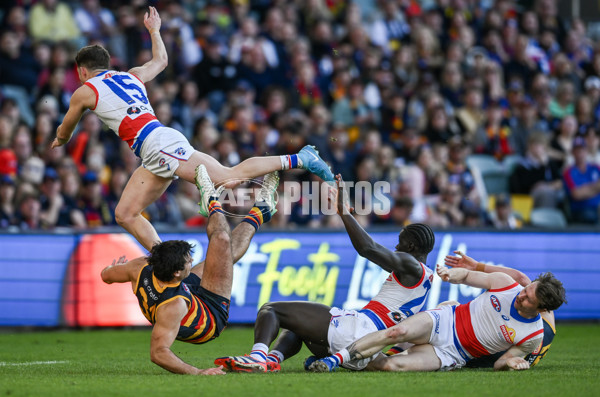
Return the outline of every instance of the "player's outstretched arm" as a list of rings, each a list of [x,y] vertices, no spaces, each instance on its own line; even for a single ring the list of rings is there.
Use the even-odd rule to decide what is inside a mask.
[[[447,268],[444,266],[438,264],[436,269],[437,273],[443,281],[449,282],[455,284],[465,284],[473,287],[485,289],[494,289],[503,288],[512,284],[515,282],[511,277],[506,274],[500,273],[484,273],[475,271],[471,271],[464,268]]]
[[[136,282],[141,269],[146,263],[146,257],[139,257],[129,261],[127,261],[124,255],[117,260],[113,260],[112,264],[104,268],[101,272],[101,277],[104,282],[108,284],[117,283]]]
[[[168,66],[168,55],[160,34],[161,20],[159,15],[155,7],[149,7],[149,13],[144,14],[144,24],[150,33],[152,45],[152,59],[143,65],[138,67],[132,68],[129,73],[133,74],[139,78],[144,83],[153,79]]]
[[[96,102],[96,95],[92,89],[86,85],[83,85],[74,92],[70,100],[69,108],[57,130],[57,134],[51,145],[51,149],[66,144],[70,139],[79,121],[86,110],[94,107]]]
[[[460,251],[454,251],[455,256],[447,255],[444,260],[444,264],[449,267],[456,267],[465,268],[469,270],[478,271],[486,273],[491,273],[498,272],[507,274],[510,276],[522,286],[528,286],[532,281],[522,272],[512,268],[488,264],[479,262],[468,256]]]
[[[336,177],[336,183],[337,193],[329,196],[330,203],[335,203],[337,211],[343,222],[354,248],[358,254],[376,264],[388,272],[395,272],[401,274],[414,274],[417,278],[421,276],[422,268],[418,261],[411,255],[392,251],[374,241],[370,235],[366,232],[351,214],[352,207],[350,207],[341,176],[339,173]]]
[[[506,351],[494,364],[494,370],[498,371],[507,370],[526,370],[530,368],[530,364],[523,358],[529,353],[523,351],[519,346],[514,346]]]
[[[186,363],[173,353],[170,348],[176,338],[179,328],[180,322],[187,313],[187,307],[183,299],[176,299],[161,306],[157,309],[156,322],[153,328],[151,339],[150,355],[152,362],[171,372],[179,374],[204,375],[224,375],[222,367],[218,367],[206,369],[199,369]]]

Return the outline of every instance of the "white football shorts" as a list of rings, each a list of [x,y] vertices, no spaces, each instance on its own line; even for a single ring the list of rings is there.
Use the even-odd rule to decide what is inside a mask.
[[[175,179],[175,172],[179,165],[179,161],[187,161],[191,156],[195,150],[181,132],[169,127],[161,126],[152,131],[144,140],[140,152],[143,166],[148,170],[154,174],[161,177]]]
[[[366,315],[355,310],[345,310],[334,307],[330,310],[331,316],[328,332],[328,341],[331,355],[347,347],[352,343],[364,336],[370,333],[378,331],[377,327]],[[342,367],[353,370],[363,370],[377,355],[364,359],[348,361],[342,364]]]
[[[444,305],[439,308],[425,311],[433,321],[433,325],[430,337],[429,342],[434,348],[436,354],[441,362],[440,371],[446,371],[460,368],[466,364],[465,359],[461,356],[455,343],[454,330],[454,306],[448,305]]]

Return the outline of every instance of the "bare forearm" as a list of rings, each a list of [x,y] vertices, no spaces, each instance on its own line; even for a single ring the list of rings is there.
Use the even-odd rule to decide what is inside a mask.
[[[479,262],[476,266],[476,270],[481,271],[487,273],[491,273],[498,272],[506,274],[512,277],[516,281],[523,286],[530,285],[531,281],[525,274],[518,270],[511,268],[501,266],[486,264]]]
[[[152,45],[152,49],[153,61],[166,65],[168,62],[168,55],[163,41],[160,33],[159,29],[151,29],[150,33]]]
[[[350,239],[353,246],[357,252],[363,256],[364,252],[374,245],[374,241],[368,234],[361,226],[352,215],[346,213],[341,215],[340,215]]]
[[[70,128],[62,123],[57,129],[57,134],[56,134],[58,141],[62,144],[64,144],[68,142],[71,138],[74,130],[74,126]]]

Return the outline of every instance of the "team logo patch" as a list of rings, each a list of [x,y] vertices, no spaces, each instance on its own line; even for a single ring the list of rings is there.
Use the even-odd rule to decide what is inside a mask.
[[[184,289],[187,293],[190,293],[190,291],[187,285],[183,283],[182,284],[182,285]]]
[[[144,278],[143,281],[144,286],[148,286],[149,282],[150,281],[146,278]]]
[[[165,158],[161,158],[159,161],[159,166],[161,166],[161,167],[165,165],[166,161]]]
[[[501,305],[499,300],[495,295],[491,295],[490,298],[491,303],[494,309],[498,312],[502,311],[501,310]]]
[[[500,328],[502,335],[507,342],[512,344],[513,343],[514,343],[515,336],[516,334],[514,329],[509,327],[504,326],[503,324]]]
[[[402,321],[402,317],[401,313],[397,312],[390,312],[392,313],[388,313],[389,317],[395,322],[397,323],[401,321]]]
[[[180,156],[184,156],[186,154],[186,150],[184,148],[180,147],[178,148],[174,151],[174,154],[176,154]]]
[[[137,114],[141,113],[141,109],[135,106],[133,106],[127,109],[127,113],[130,115]]]

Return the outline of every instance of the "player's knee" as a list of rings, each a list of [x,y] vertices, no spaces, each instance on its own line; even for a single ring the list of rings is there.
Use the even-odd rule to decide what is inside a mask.
[[[390,344],[401,343],[399,342],[404,342],[404,338],[406,335],[408,331],[406,327],[402,324],[398,324],[390,328],[386,331],[386,337],[390,343]]]
[[[132,223],[135,218],[135,214],[132,213],[123,208],[124,207],[117,206],[115,210],[115,220],[120,226],[124,226],[128,224]]]
[[[392,356],[393,357],[389,357],[379,365],[380,370],[390,372],[402,372],[407,370],[407,368],[404,364],[404,362]]]
[[[225,246],[230,245],[231,241],[231,238],[229,233],[225,230],[217,230],[212,233],[210,237],[210,241],[211,243]]]

